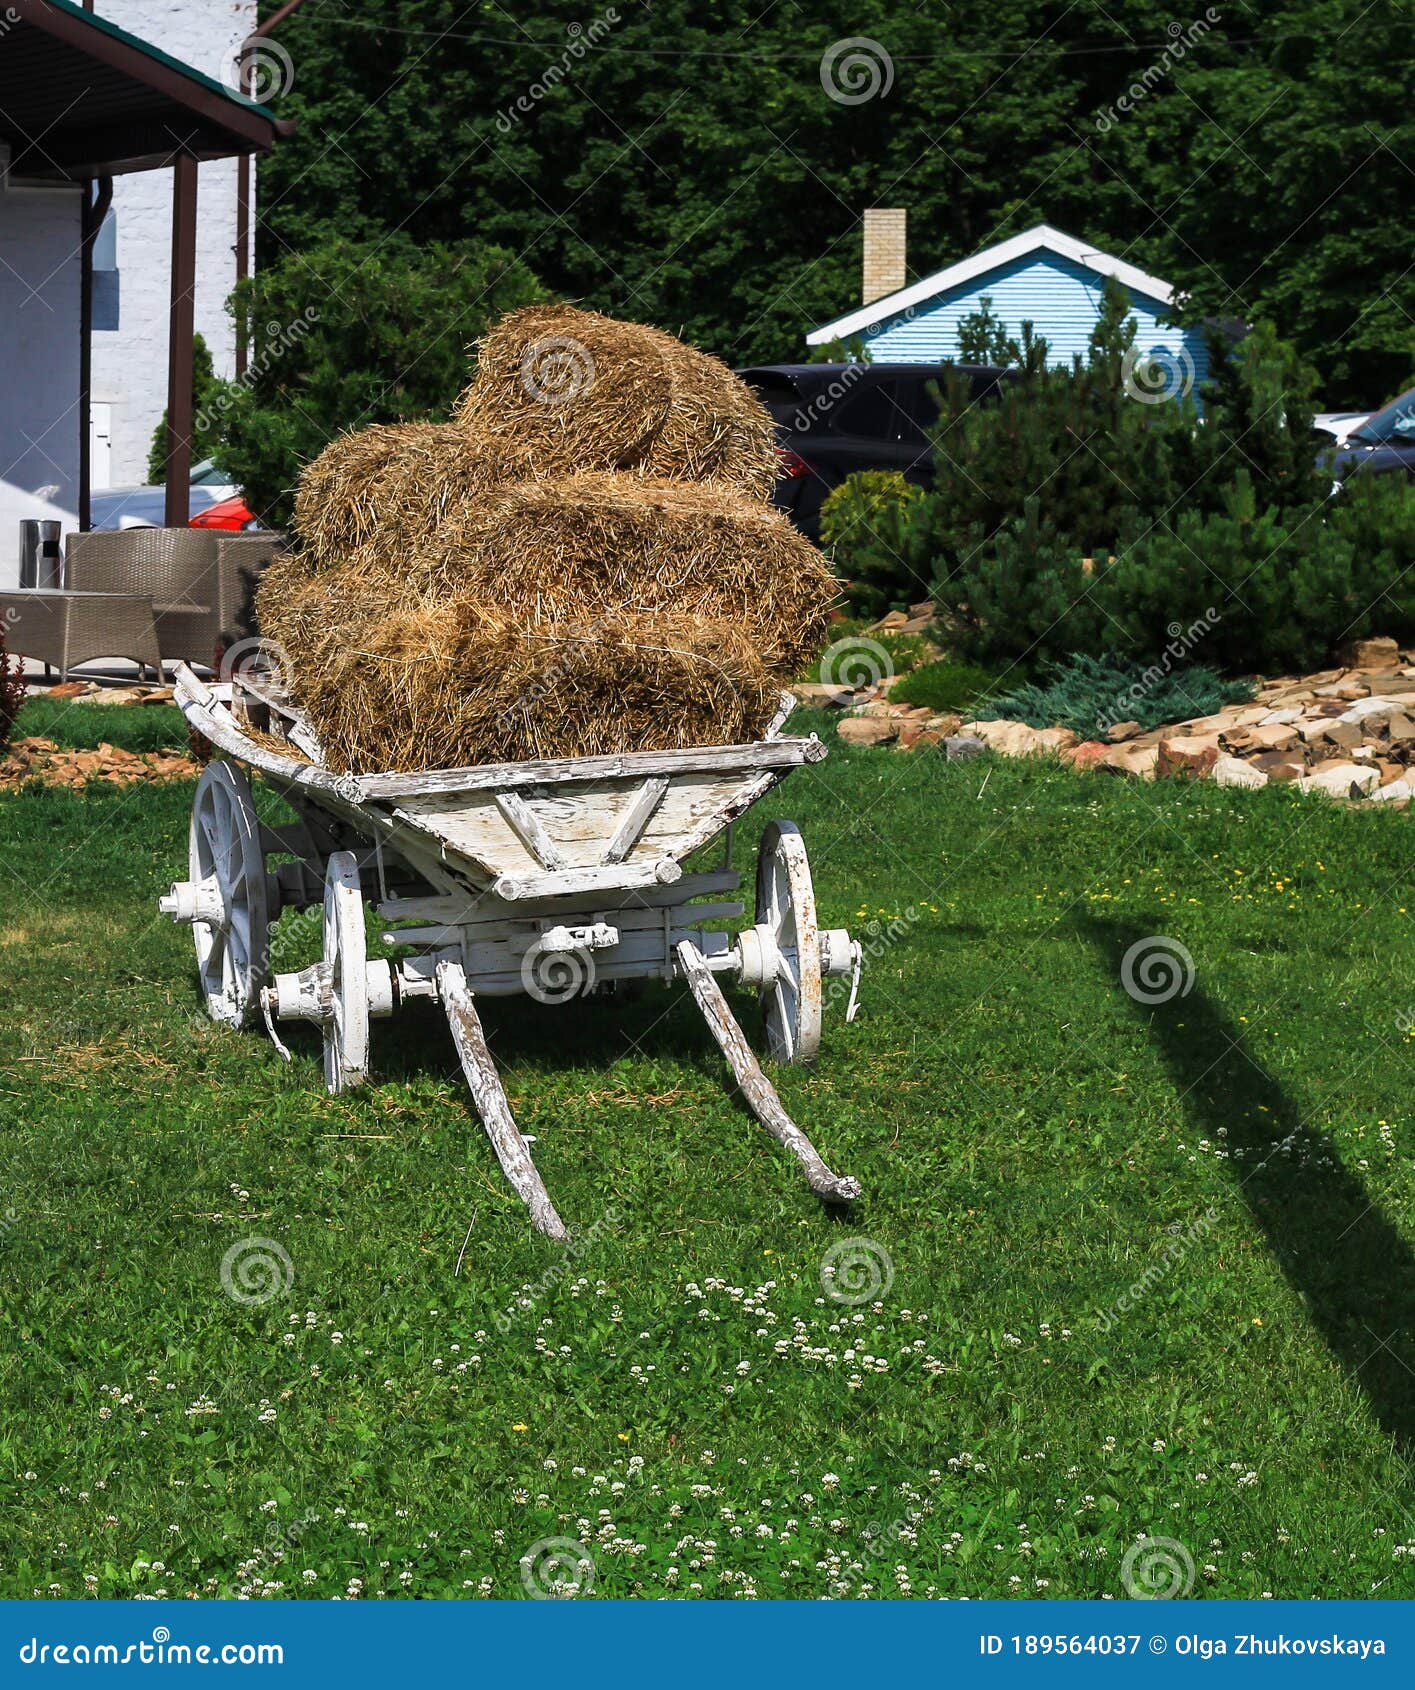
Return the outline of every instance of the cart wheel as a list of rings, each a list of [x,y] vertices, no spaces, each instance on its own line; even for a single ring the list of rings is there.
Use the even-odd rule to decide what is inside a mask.
[[[822,1010],[820,955],[813,887],[803,839],[795,823],[784,821],[767,825],[758,857],[755,923],[769,932],[779,958],[774,981],[762,991],[762,1006],[770,1056],[778,1062],[795,1064],[812,1062],[819,1050]]]
[[[189,833],[189,883],[174,887],[162,906],[177,919],[191,920],[201,987],[212,1019],[238,1028],[252,1018],[268,976],[269,930],[267,883],[258,822],[246,774],[230,763],[210,763],[201,776],[194,797]]]
[[[353,852],[337,850],[328,859],[325,886],[323,927],[324,962],[328,971],[329,1011],[323,1022],[324,1070],[327,1091],[336,1095],[364,1082],[367,1077],[370,1015],[364,909],[357,860]]]

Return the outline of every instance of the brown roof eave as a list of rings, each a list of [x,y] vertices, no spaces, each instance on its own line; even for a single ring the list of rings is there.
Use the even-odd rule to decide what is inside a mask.
[[[9,0],[13,10],[25,22],[126,77],[148,87],[184,108],[200,121],[236,141],[221,157],[243,152],[269,150],[276,141],[294,132],[294,122],[277,119],[251,102],[237,98],[199,78],[184,73],[175,63],[137,48],[125,40],[94,27],[88,15],[72,13],[41,0]]]

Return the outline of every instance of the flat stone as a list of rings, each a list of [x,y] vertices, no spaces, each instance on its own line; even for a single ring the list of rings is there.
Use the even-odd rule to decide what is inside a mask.
[[[1302,711],[1294,706],[1267,712],[1261,717],[1258,726],[1282,726],[1294,724],[1300,721],[1302,717]]]
[[[1111,747],[1098,767],[1134,778],[1152,780],[1156,777],[1159,755],[1159,746],[1141,748],[1128,745],[1120,747]]]
[[[843,708],[855,702],[856,695],[851,689],[819,683],[795,683],[789,688],[800,704],[812,708]]]
[[[1371,792],[1370,797],[1371,802],[1396,802],[1407,801],[1415,796],[1415,777],[1407,775],[1404,779],[1388,783]]]
[[[1157,748],[1157,773],[1161,776],[1203,776],[1213,768],[1219,754],[1219,737],[1217,733],[1170,737],[1161,740]]]
[[[955,713],[944,713],[931,716],[927,725],[931,729],[945,736],[955,733],[961,725],[961,717]]]
[[[1287,782],[1301,778],[1307,773],[1305,765],[1299,756],[1286,755],[1277,751],[1260,753],[1250,760],[1253,767],[1268,775],[1271,780]]]
[[[1250,726],[1241,730],[1237,735],[1223,735],[1223,743],[1233,749],[1261,751],[1277,751],[1286,750],[1299,743],[1299,735],[1293,727],[1281,724]]]
[[[964,732],[982,739],[986,745],[1000,755],[1014,757],[1035,755],[1050,748],[1043,735],[1052,730],[1039,730],[1021,722],[997,720],[990,720],[964,724]]]
[[[1313,773],[1295,782],[1297,790],[1306,794],[1315,793],[1338,798],[1355,798],[1363,796],[1377,787],[1379,780],[1379,771],[1373,767],[1364,766],[1351,762],[1339,762],[1319,766]]]
[[[1370,717],[1390,714],[1400,710],[1399,701],[1377,694],[1363,697],[1352,703],[1351,707],[1338,719],[1344,722],[1357,722],[1364,721]]]
[[[1062,753],[1062,760],[1077,769],[1092,769],[1105,760],[1112,748],[1104,742],[1095,740],[1083,742]]]
[[[848,744],[863,746],[876,746],[888,743],[897,737],[899,729],[897,722],[878,716],[849,716],[839,722],[837,729],[840,738]]]
[[[1269,775],[1248,762],[1230,755],[1220,755],[1213,766],[1212,777],[1218,786],[1257,789],[1268,784]]]
[[[1397,642],[1393,637],[1376,637],[1353,640],[1343,645],[1339,654],[1349,668],[1372,669],[1396,668],[1401,660]]]
[[[1321,747],[1326,746],[1349,750],[1364,742],[1368,736],[1366,729],[1360,724],[1338,718],[1316,726],[1315,732],[1304,735],[1310,744]]]
[[[905,725],[901,730],[895,745],[896,750],[912,750],[920,746],[938,743],[943,736],[921,724],[911,723]]]
[[[901,630],[908,618],[903,611],[892,611],[887,613],[867,629],[867,633],[892,632]]]
[[[1403,712],[1392,715],[1386,725],[1387,737],[1392,744],[1401,744],[1415,741],[1415,720]]]

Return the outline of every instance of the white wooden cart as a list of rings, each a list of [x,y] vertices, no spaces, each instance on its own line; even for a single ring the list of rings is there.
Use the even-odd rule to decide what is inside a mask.
[[[782,736],[790,697],[760,743],[396,774],[336,775],[326,769],[310,727],[273,682],[249,675],[212,688],[179,665],[175,696],[191,728],[233,760],[209,762],[197,786],[190,827],[189,876],[158,901],[163,913],[192,926],[202,990],[213,1018],[240,1027],[262,1016],[279,1050],[275,1020],[304,1019],[322,1029],[326,1085],[336,1094],[368,1077],[370,1025],[410,998],[441,1002],[478,1110],[504,1170],[542,1232],[559,1240],[567,1236],[512,1116],[478,1017],[474,998],[522,993],[555,1004],[629,980],[686,981],[754,1114],[800,1161],[813,1191],[835,1203],[859,1196],[858,1181],[834,1174],[785,1111],[717,984],[722,973],[760,991],[769,1050],[778,1062],[809,1063],[819,1050],[824,979],[850,977],[847,1021],[854,1013],[863,948],[844,930],[819,931],[805,845],[794,823],[773,821],[766,830],[757,862],[755,923],[732,934],[705,925],[741,918],[740,875],[731,868],[733,822],[796,767],[827,755],[818,738]],[[268,926],[281,910],[323,903],[323,961],[297,973],[270,975]],[[296,812],[296,826],[273,829],[259,822],[243,764],[256,771]],[[392,962],[367,956],[365,901],[381,918],[385,943],[412,953]],[[722,836],[722,867],[688,875],[682,863]]]

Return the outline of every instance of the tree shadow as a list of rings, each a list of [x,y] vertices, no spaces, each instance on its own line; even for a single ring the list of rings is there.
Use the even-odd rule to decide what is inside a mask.
[[[1367,1399],[1376,1418],[1403,1454],[1415,1456],[1415,1254],[1323,1133],[1305,1123],[1295,1102],[1248,1048],[1245,1035],[1196,983],[1167,1002],[1140,1001],[1127,991],[1170,1073],[1185,1115],[1196,1133],[1227,1146],[1238,1186],[1290,1284],[1298,1292],[1330,1351]],[[1122,971],[1137,945],[1155,945],[1154,936],[1130,925],[1082,916],[1076,926],[1104,958],[1119,991],[1126,991]]]

